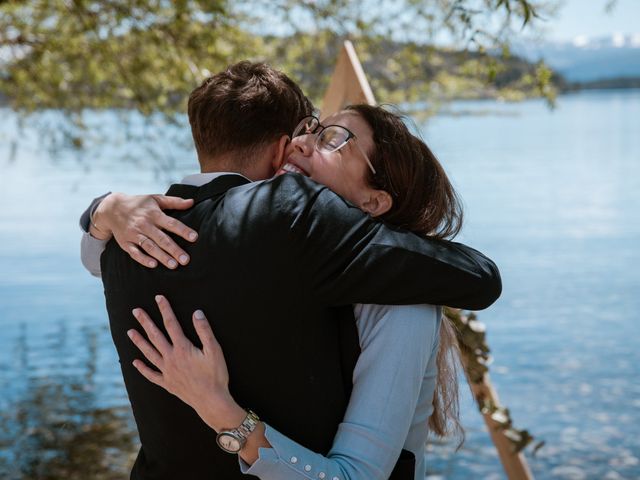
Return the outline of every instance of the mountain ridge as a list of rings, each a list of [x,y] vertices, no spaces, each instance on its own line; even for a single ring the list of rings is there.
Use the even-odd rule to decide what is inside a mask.
[[[546,64],[561,75],[570,83],[590,83],[613,79],[629,79],[640,78],[640,33],[632,34],[614,34],[603,37],[597,37],[579,36],[569,41],[531,41],[515,43],[512,48],[513,53],[533,62],[544,60]]]

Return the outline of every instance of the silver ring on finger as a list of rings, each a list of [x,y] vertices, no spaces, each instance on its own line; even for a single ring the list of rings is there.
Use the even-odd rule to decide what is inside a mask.
[[[149,240],[149,238],[147,237],[143,237],[143,238],[139,240],[138,244],[140,248],[143,248],[143,245],[145,241]]]

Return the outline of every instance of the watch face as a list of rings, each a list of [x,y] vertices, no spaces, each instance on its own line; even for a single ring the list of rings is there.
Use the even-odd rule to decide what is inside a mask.
[[[235,453],[239,452],[241,448],[241,444],[239,440],[235,436],[227,432],[223,432],[218,435],[216,439],[219,446],[224,450],[230,453]]]

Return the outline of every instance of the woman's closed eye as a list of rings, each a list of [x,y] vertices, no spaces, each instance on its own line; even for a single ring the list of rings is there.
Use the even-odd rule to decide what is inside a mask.
[[[322,139],[322,144],[328,149],[335,150],[339,148],[344,142],[343,136],[338,133],[333,131],[327,130],[324,134]]]
[[[334,149],[338,149],[342,142],[339,141],[335,138],[331,138],[326,141],[326,144],[329,148]]]

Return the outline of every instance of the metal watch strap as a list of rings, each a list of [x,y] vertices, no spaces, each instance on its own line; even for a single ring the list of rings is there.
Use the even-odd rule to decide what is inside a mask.
[[[255,413],[248,409],[246,416],[241,425],[233,429],[221,430],[216,437],[216,441],[223,450],[229,453],[238,453],[244,446],[246,444],[247,438],[255,429],[259,422],[259,418]],[[231,437],[237,442],[239,448],[231,450],[221,441],[226,437]]]
[[[257,425],[259,421],[259,417],[251,410],[247,410],[247,415],[239,427],[234,430],[239,436],[246,440],[247,437],[253,432]]]

